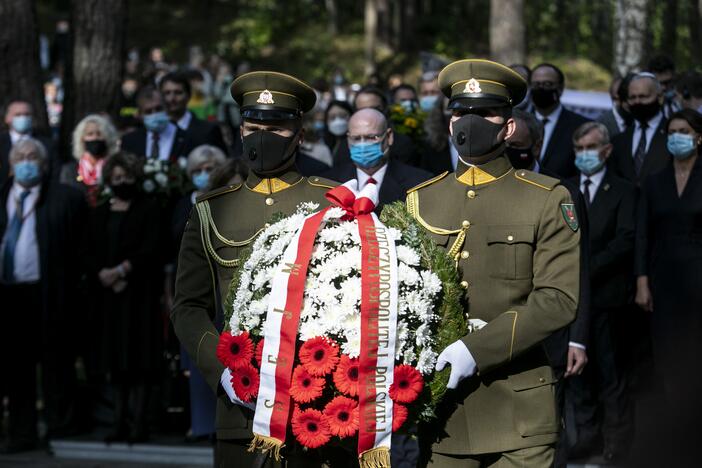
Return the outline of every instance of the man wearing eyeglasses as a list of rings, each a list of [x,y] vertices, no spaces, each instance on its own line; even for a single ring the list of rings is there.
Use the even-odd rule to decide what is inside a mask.
[[[389,157],[390,150],[394,141],[394,132],[388,125],[386,117],[378,110],[371,108],[365,108],[354,113],[350,119],[347,137],[351,161],[337,166],[328,173],[325,177],[342,183],[352,179],[357,179],[361,189],[370,183],[377,184],[379,189],[379,204],[375,212],[380,213],[385,204],[404,199],[406,190],[432,177],[429,172],[408,165]]]
[[[561,178],[574,177],[577,173],[574,163],[574,155],[572,147],[572,134],[579,126],[588,121],[585,117],[564,108],[560,101],[565,85],[565,78],[563,72],[553,64],[543,63],[534,68],[531,78],[531,98],[534,105],[534,112],[538,120],[544,125],[544,137],[539,164],[550,173]]]

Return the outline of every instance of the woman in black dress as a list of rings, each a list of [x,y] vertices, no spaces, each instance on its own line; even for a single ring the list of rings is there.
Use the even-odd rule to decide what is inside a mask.
[[[148,437],[147,405],[150,387],[159,376],[162,359],[162,334],[159,301],[163,279],[162,223],[160,206],[150,199],[139,194],[141,165],[135,156],[119,153],[107,159],[103,168],[103,178],[113,194],[110,202],[96,207],[91,224],[91,263],[89,273],[95,292],[95,316],[100,319],[95,331],[99,341],[96,347],[99,368],[109,379],[115,389],[115,418],[113,431],[106,437],[106,441],[127,440],[131,442],[145,441]],[[129,406],[130,396],[134,402],[130,429]]]
[[[698,405],[702,384],[698,364],[702,349],[702,161],[699,156],[702,146],[702,115],[693,110],[688,109],[672,114],[667,124],[668,148],[672,160],[665,169],[648,177],[642,187],[636,247],[636,266],[637,282],[636,303],[645,310],[651,312],[653,353],[657,368],[662,378],[667,399],[680,413],[681,418],[690,413],[691,404]]]

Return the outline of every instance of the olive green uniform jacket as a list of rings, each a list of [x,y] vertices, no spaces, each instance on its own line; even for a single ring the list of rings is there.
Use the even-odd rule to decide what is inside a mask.
[[[321,208],[329,204],[323,195],[337,183],[317,177],[306,179],[292,169],[274,178],[263,179],[251,173],[245,182],[213,191],[198,198],[192,211],[182,239],[175,291],[175,300],[171,317],[177,336],[210,386],[218,395],[216,418],[217,437],[221,439],[242,439],[251,437],[253,412],[240,406],[232,404],[219,385],[224,368],[216,356],[219,333],[214,324],[216,311],[221,310],[242,249],[251,244],[275,213],[292,214],[300,202],[318,202]]]
[[[460,162],[455,174],[445,173],[410,190],[407,199],[407,208],[439,245],[444,247],[456,258],[467,300],[467,312],[471,318],[484,320],[487,326],[462,338],[477,364],[478,374],[461,382],[453,394],[456,405],[446,415],[445,434],[431,434],[439,439],[432,447],[433,452],[448,454],[474,454],[502,452],[553,443],[557,440],[558,420],[554,396],[554,378],[546,356],[540,343],[553,332],[567,325],[575,317],[579,293],[580,234],[569,193],[556,179],[528,171],[513,169],[504,155],[480,166],[467,166]]]

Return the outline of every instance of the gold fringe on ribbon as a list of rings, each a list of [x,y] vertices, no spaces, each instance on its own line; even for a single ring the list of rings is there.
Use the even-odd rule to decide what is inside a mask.
[[[253,452],[257,450],[260,450],[265,453],[265,452],[270,451],[275,461],[280,461],[280,451],[285,446],[283,442],[275,438],[254,434],[254,438],[249,445],[248,452]]]
[[[366,451],[359,455],[359,460],[360,468],[390,468],[391,464],[390,457],[390,450],[386,447],[378,447]]]

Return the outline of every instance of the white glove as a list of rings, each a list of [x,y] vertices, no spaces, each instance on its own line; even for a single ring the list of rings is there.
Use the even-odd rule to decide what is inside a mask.
[[[221,384],[225,392],[229,397],[231,402],[245,407],[255,411],[255,403],[248,403],[244,402],[238,398],[235,392],[231,382],[232,376],[231,372],[229,368],[225,368],[220,379]]]
[[[475,360],[466,346],[460,339],[447,347],[441,352],[437,359],[436,368],[437,372],[443,370],[447,364],[451,365],[450,377],[447,386],[450,389],[455,389],[458,385],[460,381],[475,374],[477,367]]]

